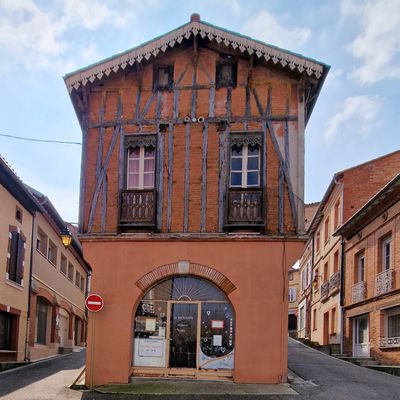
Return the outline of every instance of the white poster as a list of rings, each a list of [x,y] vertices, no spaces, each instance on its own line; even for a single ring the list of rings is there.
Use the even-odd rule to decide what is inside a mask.
[[[138,355],[142,357],[162,357],[163,355],[164,340],[152,339],[139,339],[139,342]]]
[[[213,335],[213,346],[222,346],[222,335]]]

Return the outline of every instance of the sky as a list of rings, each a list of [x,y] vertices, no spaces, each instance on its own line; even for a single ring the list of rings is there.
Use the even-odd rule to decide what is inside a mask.
[[[332,66],[306,129],[305,200],[311,202],[320,200],[335,172],[399,149],[398,121],[400,97],[400,0],[304,0],[300,2],[295,0],[201,0],[0,0],[0,135],[4,134],[31,138],[81,142],[81,131],[62,78],[67,73],[140,44],[188,22],[193,12],[198,12],[203,20],[224,28],[235,31],[318,60]],[[65,220],[77,223],[80,167],[80,146],[22,141],[0,136],[0,153],[10,164],[20,178],[49,197]]]

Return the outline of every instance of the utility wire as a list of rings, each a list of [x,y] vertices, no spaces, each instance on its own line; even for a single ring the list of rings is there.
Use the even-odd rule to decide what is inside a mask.
[[[0,132],[0,136],[15,139],[23,140],[27,141],[40,142],[51,143],[64,144],[81,145],[81,143],[79,142],[62,141],[56,140],[39,139],[22,137],[18,136],[11,135],[5,134],[1,134]]]

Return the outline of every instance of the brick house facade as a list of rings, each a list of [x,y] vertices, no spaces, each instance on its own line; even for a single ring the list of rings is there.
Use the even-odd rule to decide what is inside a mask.
[[[348,279],[343,274],[343,250],[340,237],[334,235],[335,231],[344,223],[380,189],[396,175],[400,168],[400,150],[342,171],[335,174],[313,218],[308,230],[309,238],[303,253],[302,260],[311,260],[300,264],[300,275],[310,263],[312,272],[310,278],[312,283],[309,290],[305,294],[302,304],[309,305],[305,312],[309,319],[309,335],[305,335],[308,339],[321,345],[328,346],[335,351],[339,351],[343,344],[343,323],[344,319],[342,311],[344,293],[342,289],[343,279]],[[310,246],[314,249],[311,253]]]
[[[399,248],[400,238],[399,234],[400,220],[400,175],[399,174],[369,201],[351,218],[340,229],[337,234],[342,236],[345,240],[345,274],[344,305],[345,327],[344,325],[345,352],[355,357],[373,357],[383,364],[399,365],[400,361],[400,258]]]
[[[127,382],[130,375],[184,376],[232,379],[238,382],[283,382],[287,377],[288,269],[299,256],[304,243],[304,130],[329,67],[325,65],[208,24],[194,14],[189,23],[143,45],[67,75],[65,81],[82,128],[83,144],[80,201],[80,237],[86,257],[94,270],[91,290],[103,296],[106,306],[96,317],[96,340],[93,354],[88,351],[86,380],[89,385],[111,382]]]

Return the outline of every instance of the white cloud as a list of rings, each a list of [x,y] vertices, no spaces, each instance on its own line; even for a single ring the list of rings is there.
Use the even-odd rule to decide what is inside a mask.
[[[34,68],[48,66],[50,57],[59,55],[65,52],[68,45],[66,41],[61,38],[61,34],[65,31],[65,25],[50,14],[44,12],[31,0],[27,0],[23,2],[12,2],[4,0],[0,0],[0,49],[2,49],[0,53],[5,63],[9,55],[15,60],[19,60],[27,70]]]
[[[361,31],[348,47],[351,54],[361,63],[359,67],[355,68],[349,76],[356,81],[362,84],[371,84],[384,79],[396,79],[400,78],[400,67],[398,61],[400,54],[400,0],[371,0],[361,4],[348,0],[342,1],[341,10],[342,18],[353,18],[361,21]]]
[[[91,59],[98,53],[94,44],[85,42],[85,37],[78,30],[95,31],[103,27],[122,28],[137,18],[140,13],[159,5],[159,0],[107,0],[60,0],[57,8],[51,1],[44,6],[37,0],[12,1],[8,0],[0,0],[0,57],[2,61],[0,65],[0,72],[12,71],[18,64],[28,71],[52,68],[58,72],[66,65],[74,65],[76,59],[81,66],[81,56]]]
[[[311,37],[311,30],[307,28],[296,27],[292,28],[287,28],[280,24],[277,16],[266,10],[263,10],[253,17],[248,19],[244,27],[244,32],[253,37],[264,41],[268,43],[282,47],[293,48],[300,47],[306,43]]]
[[[382,106],[381,100],[376,96],[373,97],[362,95],[360,96],[348,97],[344,102],[343,109],[328,120],[324,135],[326,142],[331,143],[340,133],[351,131],[353,135],[360,135],[364,137],[376,126],[375,120]]]

